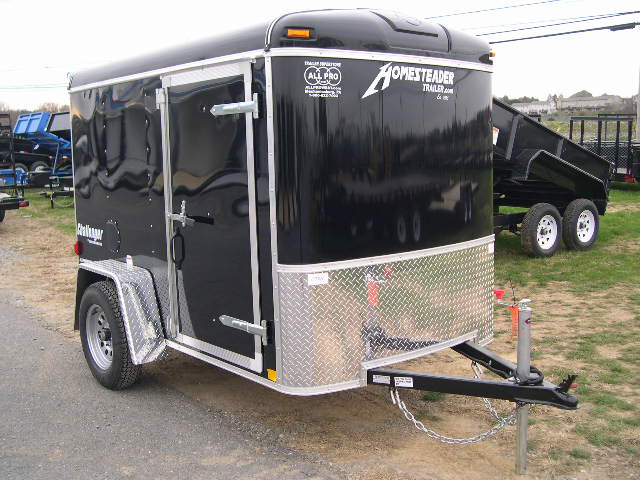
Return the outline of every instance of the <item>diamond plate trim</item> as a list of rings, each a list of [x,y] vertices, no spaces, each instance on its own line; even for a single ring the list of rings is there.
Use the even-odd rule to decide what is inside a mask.
[[[166,345],[153,282],[151,275],[146,269],[134,266],[129,267],[125,263],[114,260],[90,261],[84,260],[79,264],[79,268],[94,272],[112,279],[116,285],[123,317],[131,358],[134,364],[144,364],[164,358]]]
[[[422,256],[404,257],[381,257],[375,260],[369,259],[362,265],[329,270],[279,271],[281,339],[282,364],[278,383],[286,386],[310,388],[354,381],[359,378],[363,362],[373,362],[377,365],[391,364],[401,358],[420,356],[445,347],[454,339],[472,336],[475,342],[488,343],[492,337],[493,237],[488,237],[462,249],[459,244],[448,249],[423,250]],[[370,282],[377,283],[377,295],[371,291]]]

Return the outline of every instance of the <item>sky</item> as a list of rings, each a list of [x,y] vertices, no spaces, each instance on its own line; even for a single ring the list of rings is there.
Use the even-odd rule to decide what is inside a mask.
[[[321,4],[304,0],[269,2],[246,1],[241,4],[233,2],[183,0],[170,2],[139,0],[80,1],[0,0],[3,46],[0,50],[0,101],[14,108],[34,109],[43,102],[69,103],[66,89],[68,73],[228,31],[271,19],[285,12],[322,8],[366,8],[392,9],[477,35],[579,19],[583,17],[640,10],[639,0],[502,0],[451,0],[447,2],[368,0],[326,0]],[[552,94],[568,96],[580,90],[587,90],[595,95],[612,94],[628,97],[638,93],[640,78],[640,25],[634,29],[614,32],[608,30],[493,45],[496,53],[493,81],[493,95],[515,97],[527,95],[543,99]],[[572,23],[566,25],[483,36],[487,40],[514,38],[640,21],[640,13],[612,18]],[[460,15],[459,13],[485,9],[495,10]],[[528,3],[532,5],[515,8],[504,8]]]

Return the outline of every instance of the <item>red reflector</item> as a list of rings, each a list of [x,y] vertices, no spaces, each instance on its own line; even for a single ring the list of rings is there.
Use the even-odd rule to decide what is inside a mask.
[[[494,294],[498,300],[502,300],[503,297],[506,292],[506,290],[502,289],[495,289],[494,292]]]
[[[368,305],[373,307],[377,307],[379,303],[379,299],[378,295],[379,289],[378,283],[374,281],[370,281],[368,284]]]
[[[29,202],[27,201],[23,201],[19,202],[19,207],[22,208],[27,207],[29,206]]]
[[[81,255],[82,251],[82,243],[79,241],[78,241],[74,243],[74,251],[76,255]]]

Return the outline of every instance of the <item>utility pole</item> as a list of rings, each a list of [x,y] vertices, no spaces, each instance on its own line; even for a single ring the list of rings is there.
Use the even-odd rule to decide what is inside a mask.
[[[636,142],[640,143],[640,68],[639,71],[638,93],[636,100],[637,115],[636,122]]]

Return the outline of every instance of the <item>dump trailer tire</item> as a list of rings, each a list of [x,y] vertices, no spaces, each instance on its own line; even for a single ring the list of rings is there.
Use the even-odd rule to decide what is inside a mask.
[[[15,163],[15,170],[21,170],[26,173],[30,171],[29,170],[28,167],[24,164],[20,163]]]
[[[5,217],[5,210],[0,210],[0,223],[4,221]]]
[[[521,225],[521,244],[524,251],[529,255],[533,257],[549,257],[553,255],[560,245],[562,234],[562,224],[561,217],[556,207],[547,203],[539,203],[532,206],[525,215]]]
[[[33,172],[41,172],[51,168],[49,166],[46,162],[38,160],[38,161],[33,162],[30,167],[30,171]]]
[[[597,208],[593,202],[587,199],[576,199],[569,204],[564,212],[563,221],[563,239],[567,248],[573,250],[587,250],[595,243],[599,230],[599,216]]]
[[[78,313],[78,322],[84,355],[91,372],[98,382],[105,387],[114,390],[119,390],[127,388],[137,380],[140,372],[140,366],[132,363],[123,320],[117,293],[114,284],[110,281],[100,281],[89,286],[83,294]]]

